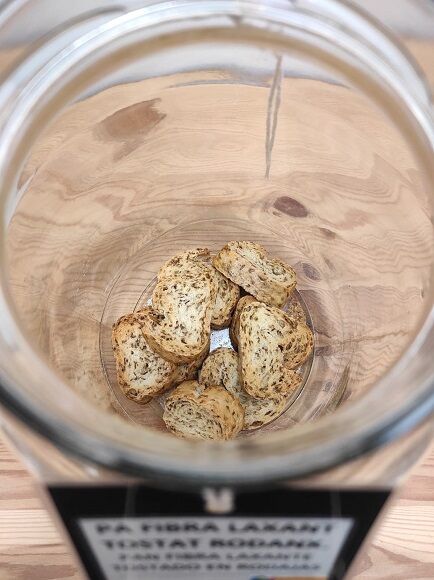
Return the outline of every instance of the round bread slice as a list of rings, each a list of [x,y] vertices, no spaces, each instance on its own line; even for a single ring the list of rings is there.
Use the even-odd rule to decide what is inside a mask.
[[[237,353],[229,348],[221,347],[211,352],[204,362],[199,374],[199,382],[207,387],[217,385],[224,387],[228,391],[237,398],[244,409],[244,424],[243,428],[247,430],[262,427],[268,424],[282,414],[286,407],[289,398],[277,394],[267,399],[256,399],[247,394],[242,387],[239,375],[239,361]],[[301,378],[296,372],[291,373],[292,379],[292,390],[298,388],[301,382]]]
[[[313,334],[310,328],[304,322],[299,322],[296,327],[285,350],[284,361],[285,359],[285,366],[290,369],[294,369],[302,365],[307,360],[313,349]]]
[[[177,366],[163,358],[152,350],[142,333],[142,325],[141,318],[150,309],[146,308],[138,312],[121,317],[113,326],[112,333],[112,343],[116,366],[118,383],[121,389],[128,398],[140,404],[145,404],[153,397],[157,396],[173,386],[175,382],[177,371]]]
[[[228,327],[232,318],[232,314],[240,295],[240,291],[239,286],[235,284],[214,268],[210,262],[211,257],[208,248],[197,248],[180,252],[168,260],[159,270],[158,275],[159,280],[173,276],[181,276],[187,273],[190,275],[198,274],[199,276],[205,269],[214,277],[217,288],[216,297],[211,318],[211,327],[215,329],[222,329]]]
[[[238,349],[238,344],[239,324],[240,316],[241,312],[245,305],[250,303],[256,299],[249,295],[244,295],[246,296],[241,297],[237,303],[235,310],[233,314],[229,332],[230,337],[232,345],[236,351]]]
[[[195,381],[187,381],[182,383],[172,391],[165,401],[165,407],[163,415],[163,419],[169,431],[180,437],[193,439],[216,440],[227,440],[237,435],[243,427],[244,411],[238,400],[222,387],[214,386],[207,388]]]
[[[239,329],[239,349],[241,376],[244,389],[254,398],[268,398],[278,394],[285,396],[292,390],[293,375],[285,363],[285,352],[291,340],[297,325],[281,310],[275,307],[269,306],[261,302],[254,301],[246,305],[241,311]]]
[[[157,284],[154,290],[152,300],[153,306],[143,318],[143,332],[146,339],[153,350],[169,361],[176,363],[189,363],[200,357],[207,345],[210,337],[210,327],[212,310],[215,301],[216,289],[214,277],[206,270],[198,274],[185,274],[178,276],[163,277]]]
[[[296,272],[281,260],[269,257],[265,249],[260,245],[247,241],[231,241],[223,247],[221,251],[214,257],[213,264],[220,272],[258,300],[277,307],[281,307],[286,302],[296,285]]]

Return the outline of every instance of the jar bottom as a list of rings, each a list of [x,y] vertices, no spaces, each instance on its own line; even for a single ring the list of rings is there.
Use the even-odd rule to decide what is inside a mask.
[[[273,253],[273,248],[285,247],[285,243],[276,232],[262,230],[258,237],[258,226],[245,220],[235,219],[231,220],[203,220],[184,223],[167,231],[156,239],[152,239],[138,249],[113,276],[100,321],[99,342],[100,361],[115,409],[128,420],[153,429],[165,430],[162,415],[165,395],[158,397],[143,406],[130,400],[120,390],[116,377],[116,370],[111,343],[111,329],[114,322],[121,316],[138,310],[151,303],[152,293],[157,281],[156,275],[162,264],[177,252],[198,247],[207,247],[214,254],[228,241],[234,239],[246,239],[261,243]],[[342,353],[342,342],[336,337],[332,353],[322,345],[323,339],[316,331],[317,327],[323,334],[329,318],[335,320],[339,313],[338,305],[330,312],[333,302],[329,300],[330,293],[320,292],[325,282],[318,280],[314,309],[309,304],[310,292],[302,280],[294,296],[300,303],[306,315],[306,319],[315,336],[315,345],[313,353],[298,371],[302,377],[301,384],[288,399],[286,407],[281,416],[263,428],[241,432],[240,437],[258,436],[265,431],[282,429],[323,414],[336,405],[336,396],[342,388],[339,360]],[[211,350],[221,347],[231,347],[228,329],[211,331]],[[282,309],[288,311],[289,301]],[[328,300],[322,300],[321,296],[327,296]],[[295,267],[300,268],[300,261]],[[339,399],[344,395],[341,391]],[[315,408],[316,414],[311,414]]]

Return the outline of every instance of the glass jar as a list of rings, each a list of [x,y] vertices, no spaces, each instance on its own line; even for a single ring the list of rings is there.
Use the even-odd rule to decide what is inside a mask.
[[[11,63],[0,87],[1,272],[0,391],[6,430],[50,480],[116,478],[127,475],[183,485],[225,484],[248,485],[280,480],[329,485],[337,478],[347,485],[389,485],[422,448],[431,428],[427,422],[434,405],[433,322],[433,125],[429,93],[418,67],[388,33],[357,9],[342,2],[315,0],[283,1],[77,2],[63,10],[48,2],[13,2],[0,13],[4,55]],[[256,241],[297,269],[299,294],[315,334],[315,353],[305,369],[303,385],[282,416],[268,426],[225,443],[178,440],[164,431],[160,400],[141,406],[126,400],[116,384],[110,341],[111,326],[118,317],[148,303],[160,264],[182,249],[205,245],[214,252],[234,238]],[[33,25],[36,14],[50,7],[45,31]],[[18,33],[28,21],[34,37],[27,47]],[[228,340],[224,334],[213,337],[219,345]]]

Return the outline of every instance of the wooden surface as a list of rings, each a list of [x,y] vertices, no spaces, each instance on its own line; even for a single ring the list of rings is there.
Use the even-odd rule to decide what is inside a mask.
[[[0,580],[46,580],[83,579],[77,568],[73,559],[38,497],[38,490],[34,480],[10,450],[0,440]],[[352,575],[352,580],[433,580],[434,573],[434,446],[397,495],[393,506],[375,532],[370,545],[362,552]]]

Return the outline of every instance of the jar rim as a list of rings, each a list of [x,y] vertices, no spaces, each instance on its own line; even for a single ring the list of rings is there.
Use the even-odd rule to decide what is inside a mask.
[[[55,417],[39,401],[30,399],[24,388],[28,380],[47,381],[54,386],[65,384],[38,356],[20,329],[8,291],[5,272],[1,271],[0,311],[4,313],[5,320],[0,330],[0,401],[33,429],[47,437],[58,446],[83,459],[117,470],[155,478],[176,477],[196,483],[257,483],[261,481],[306,476],[356,457],[408,431],[426,418],[434,409],[434,367],[432,363],[411,390],[407,389],[393,404],[387,400],[396,385],[410,379],[408,361],[433,339],[434,309],[430,312],[401,360],[384,375],[371,393],[315,423],[298,425],[286,432],[274,433],[254,443],[238,440],[222,444],[178,441],[158,432],[140,439],[141,446],[135,448],[127,443],[142,428],[120,423],[116,434],[96,421],[86,426],[69,416],[63,407]],[[0,89],[0,105],[5,104],[0,135],[0,174],[10,175],[9,182],[4,178],[2,187],[3,209],[10,208],[6,203],[13,179],[8,167],[17,166],[10,162],[14,142],[26,134],[20,132],[37,101],[37,90],[44,91],[63,73],[60,67],[53,73],[53,64],[70,67],[72,63],[78,63],[106,42],[139,26],[150,28],[163,19],[166,23],[193,17],[235,16],[239,19],[233,25],[253,26],[268,19],[261,11],[264,3],[258,0],[208,2],[200,0],[180,2],[174,11],[172,2],[152,2],[147,8],[114,17],[97,30],[89,32],[74,46],[51,58],[36,72],[24,61],[18,73],[12,73]],[[345,14],[356,14],[364,22],[360,30],[371,29],[394,51],[384,54],[385,62],[376,64],[394,88],[402,87],[404,102],[429,142],[434,143],[423,79],[418,86],[408,86],[408,78],[401,78],[395,68],[398,61],[406,63],[406,72],[419,79],[419,73],[398,46],[371,21],[346,3],[334,1],[327,6],[343,7]],[[274,18],[298,15],[302,5],[309,7],[309,18],[316,18],[312,8],[317,7],[322,17],[323,0],[307,0],[290,7],[278,0],[267,4]],[[17,362],[10,355],[18,350],[30,368],[37,368],[35,375],[24,373],[22,367],[13,371],[10,366]],[[22,73],[19,98],[13,102],[14,74]],[[250,454],[251,459],[239,462],[240,448]],[[89,405],[89,416],[103,414]],[[334,13],[335,22],[342,27],[339,12]],[[254,455],[254,448],[261,448],[265,456]],[[6,236],[7,224],[3,223],[3,240]],[[188,447],[188,457],[182,455]],[[2,264],[5,257],[3,243]]]

